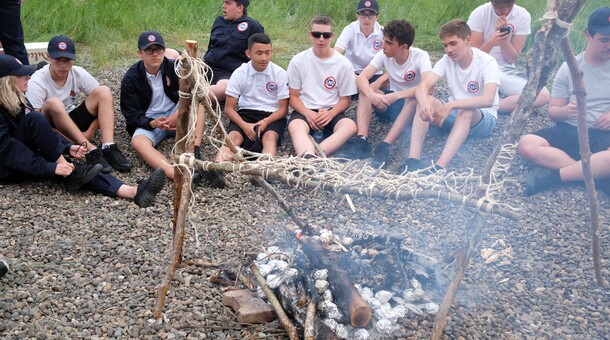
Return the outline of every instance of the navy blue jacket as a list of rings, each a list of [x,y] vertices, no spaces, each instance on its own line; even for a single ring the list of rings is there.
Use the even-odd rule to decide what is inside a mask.
[[[28,174],[39,177],[50,177],[55,175],[56,163],[47,160],[40,154],[31,149],[14,136],[20,122],[25,116],[27,110],[29,114],[42,114],[38,112],[31,112],[22,105],[21,111],[15,116],[9,113],[4,107],[0,107],[0,178],[5,178],[9,176],[12,170]],[[55,134],[58,142],[56,148],[57,152],[60,154],[66,151],[72,145],[57,134]]]
[[[245,53],[248,47],[248,38],[255,33],[264,33],[264,28],[259,22],[245,15],[239,19],[232,21],[225,20],[223,16],[217,17],[212,27],[207,51],[204,56],[204,61],[211,67],[225,70],[232,72],[244,63],[246,63],[250,60]]]
[[[126,120],[126,129],[131,136],[137,128],[152,130],[149,124],[153,119],[146,117],[146,113],[152,101],[152,90],[146,76],[146,72],[143,61],[140,61],[130,67],[122,79],[120,93],[120,105],[121,111]],[[164,80],[163,85],[165,94],[176,104],[179,99],[179,79],[174,70],[174,60],[164,58],[160,68]]]

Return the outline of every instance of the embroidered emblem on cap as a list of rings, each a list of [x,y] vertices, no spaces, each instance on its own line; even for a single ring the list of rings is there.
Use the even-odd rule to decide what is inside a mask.
[[[58,48],[63,51],[64,50],[68,49],[67,48],[67,46],[66,42],[59,42],[58,44]]]
[[[156,41],[156,37],[152,34],[148,36],[148,40],[149,42],[153,42]]]
[[[473,93],[478,93],[480,89],[479,83],[475,81],[470,81],[467,86],[467,88],[468,92]]]
[[[371,2],[369,1],[365,1],[364,6],[366,7],[370,7],[371,6]]]
[[[243,22],[241,23],[237,26],[238,30],[238,31],[242,32],[246,30],[248,28],[248,24],[247,22]]]
[[[277,83],[271,81],[266,84],[266,90],[269,92],[273,92],[277,91],[278,87]]]
[[[383,41],[382,41],[378,39],[373,42],[373,49],[376,51],[380,50],[383,44]]]
[[[406,80],[404,81],[410,82],[414,80],[416,76],[416,73],[412,70],[410,70],[404,74],[403,77]]]
[[[328,89],[333,89],[336,85],[336,79],[332,76],[328,76],[324,81],[324,86]]]

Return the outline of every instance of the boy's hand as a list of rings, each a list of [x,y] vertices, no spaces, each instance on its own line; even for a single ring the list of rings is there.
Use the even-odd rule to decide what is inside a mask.
[[[329,124],[332,120],[334,118],[333,116],[328,110],[324,109],[320,109],[317,116],[315,119],[315,124],[321,128]]]
[[[421,107],[419,112],[420,118],[424,121],[429,123],[433,121],[434,115],[434,113],[431,105],[427,104]]]
[[[605,131],[609,131],[610,129],[610,112],[606,112],[606,113],[599,117],[596,121],[594,126],[598,129]]]
[[[72,173],[75,167],[72,163],[66,163],[60,163],[56,164],[55,174],[61,176],[66,177]]]
[[[314,111],[311,111],[302,115],[306,116],[305,117],[311,129],[318,131],[321,130],[321,126],[319,126],[316,122],[318,115],[319,114]]]
[[[390,104],[386,95],[380,93],[374,92],[369,98],[370,101],[372,105],[376,108],[380,110],[386,110],[389,105]]]
[[[451,106],[447,105],[443,105],[436,111],[434,115],[433,124],[439,127],[441,127],[446,119],[450,114],[453,108]]]
[[[254,127],[258,124],[252,123],[248,123],[244,122],[240,127],[244,132],[246,136],[249,140],[254,141],[256,137],[256,132],[255,134]]]
[[[268,123],[266,119],[263,119],[259,121],[255,124],[259,126],[258,132],[258,136],[259,138],[266,129],[267,129],[268,125]]]

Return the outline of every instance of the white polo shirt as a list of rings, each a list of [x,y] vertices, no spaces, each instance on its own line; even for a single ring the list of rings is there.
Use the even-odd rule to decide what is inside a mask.
[[[152,90],[152,99],[150,104],[146,112],[146,115],[149,116],[153,114],[161,113],[165,113],[175,106],[175,103],[166,95],[164,90],[163,83],[164,79],[161,71],[156,74],[158,75],[153,75],[147,72],[146,73],[147,80]],[[165,81],[170,82],[169,77],[166,77]]]
[[[238,99],[238,109],[245,109],[258,110],[268,112],[275,112],[279,107],[280,100],[289,98],[289,94],[286,71],[271,61],[264,71],[259,72],[254,69],[251,61],[243,64],[233,72],[228,83],[225,94]]]
[[[473,32],[483,32],[483,42],[489,40],[492,35],[495,34],[496,27],[496,23],[499,18],[495,12],[490,1],[474,9],[469,18],[467,23]],[[515,4],[513,8],[506,18],[507,20],[507,25],[512,27],[514,35],[521,35],[526,36],[531,33],[531,15],[526,9]],[[500,66],[513,64],[508,64],[502,55],[501,50],[499,46],[494,46],[489,53],[491,55],[495,58]]]
[[[355,73],[360,74],[368,65],[376,54],[382,49],[383,41],[383,27],[377,22],[375,22],[373,32],[367,37],[361,32],[359,21],[354,21],[343,29],[342,33],[337,40],[335,46],[345,51],[345,56],[351,63]],[[377,74],[381,74],[380,70]]]
[[[329,109],[335,106],[343,96],[350,96],[358,92],[355,81],[355,76],[351,64],[347,58],[341,54],[333,50],[333,56],[327,59],[319,59],[313,52],[312,47],[292,57],[288,67],[288,75],[289,87],[300,91],[300,98],[307,108],[314,110],[319,109]]]
[[[88,96],[99,85],[98,81],[85,70],[78,66],[73,66],[69,72],[64,86],[58,86],[53,80],[50,73],[49,65],[47,65],[33,74],[29,82],[28,90],[26,96],[28,100],[34,108],[38,109],[42,107],[46,99],[53,97],[59,98],[63,103],[67,112],[71,112],[75,107],[75,102],[77,95],[81,92]]]
[[[451,101],[459,100],[483,95],[483,86],[490,83],[500,84],[500,75],[498,65],[495,59],[486,53],[476,48],[472,48],[473,54],[473,59],[470,65],[466,69],[462,69],[458,64],[445,55],[437,62],[431,71],[441,77],[446,77],[448,85],[452,93]],[[499,100],[498,91],[496,91],[495,98],[492,107],[489,108],[497,119],[497,111]]]
[[[430,59],[427,52],[418,48],[411,47],[409,50],[409,56],[403,65],[397,63],[395,59],[387,57],[383,51],[377,54],[369,64],[379,70],[383,69],[388,74],[390,82],[390,89],[394,91],[399,91],[411,88],[417,86],[421,81],[423,73],[431,70],[432,68]]]

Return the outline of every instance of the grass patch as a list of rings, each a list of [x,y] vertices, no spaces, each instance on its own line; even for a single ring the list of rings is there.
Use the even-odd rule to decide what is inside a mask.
[[[83,53],[96,67],[105,68],[131,62],[136,59],[137,37],[143,30],[152,29],[162,32],[168,46],[183,49],[185,39],[198,40],[201,52],[206,49],[211,26],[216,17],[221,14],[221,0],[185,0],[179,1],[167,0],[149,1],[133,0],[129,1],[115,0],[29,0],[24,2],[22,13],[26,41],[47,41],[56,34],[63,34],[72,38],[78,45],[78,53]],[[285,68],[294,54],[310,46],[306,33],[311,18],[317,14],[329,14],[337,24],[335,30],[337,37],[344,26],[354,20],[357,1],[323,0],[298,1],[290,0],[256,0],[251,3],[248,14],[259,21],[274,41],[275,62]],[[379,20],[382,25],[395,18],[403,18],[412,22],[416,28],[417,33],[414,45],[431,52],[442,52],[442,47],[438,38],[438,26],[453,18],[467,19],[470,12],[486,0],[464,1],[451,0],[442,2],[430,0],[411,1],[393,0],[380,0],[380,15]],[[589,14],[596,8],[608,5],[606,0],[588,0],[575,21],[570,35],[576,51],[583,51],[585,41],[583,34]],[[516,2],[531,11],[534,30],[541,26],[537,19],[542,16],[546,1],[536,0],[524,0]]]

